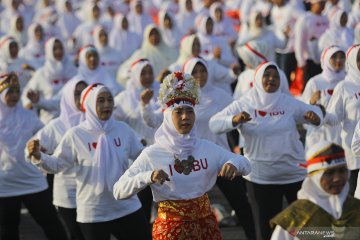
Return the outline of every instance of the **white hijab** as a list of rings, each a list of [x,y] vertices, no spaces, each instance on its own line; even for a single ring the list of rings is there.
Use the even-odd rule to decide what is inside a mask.
[[[96,101],[99,94],[103,92],[111,92],[108,88],[100,84],[95,84],[89,86],[83,90],[81,98],[82,105],[85,112],[85,119],[79,126],[87,131],[98,135],[97,145],[94,156],[92,168],[92,179],[94,179],[94,190],[95,194],[100,195],[103,191],[108,191],[112,192],[113,185],[119,177],[120,161],[117,151],[113,146],[113,139],[108,136],[113,130],[114,132],[116,126],[115,121],[112,117],[106,121],[101,121],[98,117],[96,111]]]
[[[169,11],[160,11],[158,17],[159,15],[159,27],[164,41],[169,47],[174,48],[179,47],[179,44],[183,34],[180,31],[172,15]],[[168,16],[169,17],[172,24],[172,28],[170,29],[166,29],[164,25],[165,17],[166,16]]]
[[[253,40],[237,48],[237,51],[240,57],[244,62],[247,65],[253,69],[254,69],[262,63],[262,62],[267,61],[267,58],[269,54],[269,49],[268,45],[264,42],[258,41]]]
[[[26,29],[25,25],[25,21],[23,17],[21,15],[17,14],[13,16],[12,17],[10,21],[10,28],[8,34],[9,35],[15,38],[20,45],[19,47],[21,46],[25,46],[27,42],[27,32],[24,30]],[[24,28],[21,32],[17,30],[16,25],[16,23],[19,18],[23,18],[24,26]]]
[[[140,81],[141,75],[142,70],[147,66],[152,66],[148,60],[144,59],[139,59],[138,61],[134,62],[131,68],[130,80],[127,83],[126,88],[126,92],[128,96],[127,100],[128,100],[127,104],[129,104],[131,109],[133,109],[132,113],[136,115],[138,117],[140,117],[140,110],[139,108],[141,104],[140,101],[141,101],[140,96],[142,91],[145,90]],[[150,100],[154,103],[158,94],[159,90],[159,83],[154,80],[154,81],[151,88],[154,92],[154,95],[152,100]]]
[[[41,25],[37,23],[32,23],[28,29],[28,41],[22,52],[22,54],[25,58],[30,60],[30,62],[33,58],[34,60],[39,61],[44,58],[45,54],[45,50],[44,46],[45,42],[44,40],[38,41],[36,38],[35,34],[35,30],[38,26],[42,26]]]
[[[172,113],[174,109],[170,107],[164,111],[164,118],[163,122],[156,132],[155,135],[155,144],[156,144],[164,148],[175,156],[181,159],[185,159],[192,154],[195,149],[197,140],[195,125],[189,134],[181,135],[176,129],[173,122],[172,117]]]
[[[111,78],[104,68],[100,64],[100,54],[99,57],[99,66],[95,69],[93,70],[89,69],[86,63],[86,55],[91,52],[96,51],[94,52],[98,52],[96,48],[91,45],[89,45],[85,47],[80,51],[79,60],[79,65],[77,78],[81,80],[85,80],[89,85],[100,82],[110,89],[112,89],[111,90],[113,94],[118,93],[121,89],[121,87],[116,83],[114,79]]]
[[[45,74],[46,79],[47,78],[55,78],[61,80],[65,82],[67,81],[76,74],[76,69],[73,63],[68,59],[66,54],[65,52],[65,48],[61,40],[53,37],[48,40],[45,44],[45,63],[42,69]],[[53,50],[55,43],[56,40],[60,42],[63,46],[64,55],[61,61],[56,60],[54,56]]]
[[[0,57],[2,61],[6,63],[8,65],[16,61],[17,58],[12,58],[10,52],[10,44],[14,42],[17,43],[17,42],[13,37],[9,36],[3,36],[0,40],[0,53],[1,53]]]
[[[325,32],[331,42],[335,42],[337,46],[338,45],[346,49],[351,46],[354,40],[354,35],[352,31],[345,24],[344,28],[340,23],[341,17],[345,12],[346,15],[346,12],[342,10],[337,10],[334,14],[330,19],[330,22],[329,27]]]
[[[324,191],[320,184],[320,180],[324,172],[325,171],[321,171],[309,176],[305,178],[301,188],[298,193],[298,199],[303,199],[308,200],[319,206],[334,217],[335,219],[339,219],[342,215],[343,205],[347,197],[349,190],[349,183],[347,183],[341,193],[337,195],[330,194]]]
[[[343,49],[337,46],[331,46],[323,51],[321,59],[321,66],[323,70],[321,74],[326,80],[328,82],[332,84],[336,84],[337,83],[345,78],[346,74],[344,69],[338,72],[335,71],[331,65],[330,62],[331,57],[337,52],[343,52],[345,56],[345,53]]]
[[[150,16],[146,13],[144,4],[142,0],[132,0],[130,4],[130,12],[128,15],[129,24],[130,30],[131,30],[139,34],[142,34],[147,25],[152,24],[152,20]],[[143,6],[143,10],[142,14],[139,15],[136,11],[135,9],[137,5],[141,5],[140,4]]]
[[[64,124],[65,128],[65,129],[69,129],[75,126],[76,126],[85,119],[85,116],[83,112],[78,109],[75,103],[74,93],[75,91],[76,86],[80,83],[87,83],[84,81],[75,79],[70,81],[63,87],[61,100],[60,101],[60,114],[59,118],[62,123]]]
[[[197,35],[201,44],[202,50],[201,52],[204,57],[211,56],[212,56],[214,47],[215,47],[216,43],[215,37],[212,33],[210,34],[207,33],[206,28],[206,23],[209,19],[213,20],[212,19],[209,15],[203,15],[199,21],[198,31]]]
[[[348,80],[356,84],[356,85],[360,85],[360,71],[357,65],[357,55],[360,49],[360,45],[353,45],[353,46],[349,48],[346,54],[346,61],[347,73],[346,80]]]
[[[153,24],[149,24],[146,28],[144,32],[144,36],[143,41],[141,48],[141,57],[147,58],[149,60],[153,67],[155,76],[157,76],[160,72],[166,68],[173,62],[174,62],[177,56],[176,49],[171,48],[166,45],[163,41],[162,38],[157,46],[154,46],[150,43],[149,38],[150,34],[153,29],[157,29],[159,31],[160,37],[161,39],[161,33],[157,27]]]
[[[176,71],[181,69],[185,62],[192,57],[193,57],[192,50],[194,39],[198,37],[194,34],[191,35],[186,36],[181,40],[180,45],[180,49],[179,56],[174,65],[179,66],[180,66],[180,69],[175,69]]]
[[[80,24],[81,23],[80,19],[76,16],[74,12],[70,12],[66,11],[65,6],[65,2],[70,2],[74,7],[73,1],[71,0],[60,0],[56,2],[59,4],[58,10],[59,12],[59,18],[56,24],[60,27],[62,35],[65,39],[71,38],[72,35],[75,30]]]
[[[109,44],[105,45],[105,46],[101,44],[100,39],[100,33],[103,29],[107,35],[107,32],[106,28],[100,25],[97,25],[94,29],[93,34],[94,40],[94,44],[99,53],[101,54],[110,50]]]
[[[188,0],[180,0],[179,3],[179,11],[176,16],[177,22],[181,24],[181,25],[184,29],[184,32],[188,33],[191,30],[195,30],[195,21],[197,14],[193,11],[188,11],[186,8],[186,1]]]
[[[265,62],[259,65],[255,73],[254,82],[254,87],[249,91],[241,98],[243,102],[250,104],[254,108],[258,110],[264,110],[264,111],[272,109],[280,104],[280,100],[285,95],[281,91],[281,80],[280,85],[276,92],[272,93],[268,93],[263,89],[262,79],[265,71],[267,67],[272,66],[276,68],[279,73],[277,65],[273,62]]]

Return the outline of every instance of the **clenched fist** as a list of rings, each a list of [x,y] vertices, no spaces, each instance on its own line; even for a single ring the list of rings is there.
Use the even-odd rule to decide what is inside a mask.
[[[230,180],[232,180],[236,177],[237,173],[237,170],[235,166],[229,163],[225,163],[227,164],[224,164],[219,174],[218,175],[218,176],[226,178]]]
[[[307,111],[304,117],[305,121],[306,120],[312,124],[318,126],[320,125],[320,119],[318,115],[312,111]]]
[[[157,170],[153,171],[153,172],[151,176],[151,181],[154,183],[158,183],[162,184],[166,181],[170,181],[168,174],[165,171],[161,170]]]
[[[238,125],[239,124],[247,122],[251,120],[252,119],[248,113],[244,111],[239,114],[235,115],[232,120],[232,123],[234,127]]]
[[[40,145],[39,140],[31,140],[28,144],[27,146],[28,152],[30,156],[34,156],[37,160],[40,160],[41,154],[40,149]]]

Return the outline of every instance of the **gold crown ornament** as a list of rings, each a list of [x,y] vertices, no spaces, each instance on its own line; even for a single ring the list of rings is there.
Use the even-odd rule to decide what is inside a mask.
[[[9,88],[20,88],[20,86],[17,75],[13,72],[10,73],[1,75],[0,76],[0,93],[1,93],[5,90]]]

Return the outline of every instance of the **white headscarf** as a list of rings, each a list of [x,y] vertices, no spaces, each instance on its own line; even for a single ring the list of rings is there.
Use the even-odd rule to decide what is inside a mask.
[[[79,60],[79,65],[77,78],[81,80],[85,80],[89,85],[92,84],[101,82],[103,84],[113,91],[111,92],[114,94],[119,92],[121,88],[115,81],[115,80],[111,78],[104,68],[100,64],[100,59],[99,62],[99,66],[95,69],[93,70],[89,69],[86,63],[86,55],[89,53],[94,51],[97,52],[97,49],[93,46],[90,45],[85,47],[80,51]]]
[[[137,34],[134,32],[129,32],[129,31],[122,28],[122,23],[125,18],[127,18],[123,15],[121,14],[117,14],[114,18],[114,25],[109,35],[109,45],[114,48],[120,51],[121,53],[124,57],[124,59],[126,59],[132,55],[141,45],[141,37]]]
[[[178,23],[181,23],[181,25],[184,30],[184,32],[188,33],[188,31],[192,29],[193,31],[195,28],[195,20],[197,15],[196,14],[194,11],[189,12],[186,8],[186,1],[188,0],[180,0],[179,3],[179,11],[176,17]]]
[[[73,7],[73,1],[69,0],[60,0],[56,2],[59,4],[58,8],[59,14],[59,18],[57,22],[57,24],[60,28],[61,30],[62,36],[66,39],[70,38],[75,30],[80,24],[81,23],[80,19],[76,16],[74,12],[67,12],[65,8],[65,4],[66,2],[70,2]]]
[[[207,59],[213,54],[213,51],[217,44],[215,36],[211,33],[212,34],[208,34],[206,28],[206,24],[209,19],[211,19],[212,22],[212,18],[208,15],[203,15],[200,19],[199,21],[198,32],[197,34],[202,48],[201,54]]]
[[[7,63],[7,64],[11,64],[12,62],[16,61],[16,57],[14,60],[11,56],[10,51],[10,44],[14,42],[17,43],[17,42],[13,37],[9,36],[5,36],[0,39],[0,56],[1,60]]]
[[[354,35],[352,31],[345,24],[344,28],[340,23],[341,17],[345,12],[346,15],[346,12],[342,10],[337,10],[334,14],[330,19],[330,22],[329,27],[324,34],[329,37],[328,41],[331,42],[328,44],[333,44],[335,43],[340,46],[346,49],[351,46],[354,40]],[[326,47],[330,45],[325,45]]]
[[[324,170],[328,169],[328,168],[342,165],[346,166],[345,159],[342,163],[341,161],[335,162],[331,162],[328,164],[323,165],[316,163],[316,166],[310,169],[322,168],[322,170],[315,171],[307,176],[304,181],[301,188],[298,193],[298,199],[305,199],[310,201],[314,203],[322,208],[336,219],[338,219],[342,216],[343,205],[347,197],[349,190],[349,183],[347,183],[341,193],[337,195],[330,194],[324,191],[320,183],[321,178],[324,173]],[[308,160],[322,150],[328,148],[332,143],[328,141],[321,141],[311,147],[305,156]]]
[[[146,13],[143,1],[141,0],[132,0],[130,4],[130,13],[128,14],[129,26],[131,30],[139,34],[142,34],[147,25],[151,24],[152,22],[152,20],[148,14]],[[140,5],[140,3],[143,7],[143,11],[141,15],[138,14],[135,9],[137,5]]]
[[[193,56],[192,51],[193,44],[194,40],[198,37],[194,34],[186,36],[181,40],[180,45],[180,53],[178,58],[175,63],[178,66],[183,66],[185,62]],[[178,70],[177,68],[176,70]]]
[[[22,16],[18,14],[17,14],[13,16],[12,17],[10,21],[10,28],[8,34],[9,35],[15,38],[17,41],[21,46],[25,46],[27,42],[27,32],[24,30],[26,29],[25,25],[25,21],[23,18],[24,25],[24,29],[20,32],[18,31],[16,27],[16,23],[19,18],[22,18]]]
[[[42,69],[44,72],[46,77],[49,78],[54,78],[61,80],[65,82],[67,81],[76,74],[76,69],[74,65],[67,57],[65,52],[65,48],[61,40],[53,37],[48,40],[45,44],[45,63]],[[60,41],[60,42],[63,46],[64,55],[61,61],[56,60],[54,56],[53,49],[56,41]]]
[[[237,48],[238,53],[240,57],[244,62],[245,64],[254,69],[255,68],[263,62],[266,61],[269,54],[269,48],[267,44],[265,42],[252,40],[254,41],[249,41],[249,42],[242,46]]]
[[[173,122],[172,117],[173,108],[167,108],[164,112],[164,118],[163,122],[155,134],[155,144],[157,144],[181,159],[186,159],[194,151],[197,140],[195,125],[189,134],[181,135],[176,129]]]
[[[100,33],[103,29],[107,34],[107,32],[106,28],[100,25],[97,25],[94,29],[93,34],[94,40],[94,44],[99,53],[103,53],[104,52],[108,49],[109,49],[109,45],[103,46],[100,42]]]
[[[346,75],[346,74],[344,69],[338,72],[335,71],[331,65],[330,62],[331,57],[337,52],[343,52],[345,56],[345,53],[343,49],[337,46],[331,46],[323,51],[321,59],[321,66],[323,70],[321,74],[329,83],[336,83],[344,79]]]
[[[39,25],[41,28],[41,25],[37,23],[32,23],[28,29],[28,41],[26,45],[22,50],[22,56],[27,59],[31,61],[31,60],[35,60],[40,63],[44,58],[45,54],[45,50],[44,47],[45,41],[44,40],[38,41],[36,38],[35,34],[35,30]],[[36,66],[39,67],[41,66]]]
[[[146,28],[144,32],[144,36],[143,41],[141,48],[141,56],[148,59],[152,65],[153,67],[155,76],[157,76],[162,70],[166,68],[173,62],[174,62],[177,56],[176,49],[170,48],[164,43],[162,39],[161,39],[159,44],[156,46],[154,46],[150,43],[149,38],[150,34],[153,29],[157,29],[159,32],[161,38],[161,33],[157,27],[153,24],[149,24]]]
[[[96,112],[96,101],[99,94],[103,92],[111,92],[108,88],[99,84],[95,84],[89,86],[83,90],[81,98],[82,105],[85,110],[85,119],[79,126],[92,133],[99,135],[95,152],[93,163],[92,178],[95,180],[94,185],[94,190],[95,194],[99,195],[104,191],[108,191],[112,192],[113,185],[120,176],[119,168],[120,169],[120,160],[117,152],[113,145],[113,139],[108,136],[115,128],[115,120],[111,117],[109,120],[105,121],[100,120]]]
[[[176,22],[175,22],[174,18],[169,11],[160,11],[158,17],[159,15],[159,27],[161,31],[161,34],[165,43],[170,47],[174,48],[179,46],[180,41],[182,36],[182,34],[179,29]],[[170,29],[166,29],[164,25],[165,17],[166,16],[168,16],[169,17],[172,24],[172,28]]]
[[[248,103],[254,108],[258,110],[268,110],[272,109],[279,104],[282,97],[283,97],[283,93],[281,91],[281,82],[280,80],[280,85],[276,92],[272,93],[268,93],[264,90],[262,82],[262,79],[265,71],[267,67],[271,66],[276,68],[279,73],[279,70],[277,66],[274,62],[265,62],[258,66],[258,67],[255,73],[254,82],[254,88],[253,88],[249,91],[242,97],[243,101]]]
[[[126,102],[130,105],[130,109],[133,109],[132,114],[137,115],[135,116],[140,117],[140,110],[139,108],[141,104],[140,103],[141,99],[140,98],[141,92],[145,89],[142,85],[140,81],[141,75],[142,70],[147,66],[152,66],[148,60],[144,59],[140,59],[133,63],[133,64],[131,68],[131,74],[130,79],[127,83],[126,88],[126,92],[128,96],[128,102]],[[155,81],[154,81],[152,85],[152,90],[154,91],[154,95],[152,101],[156,101],[156,98],[159,91],[159,83]]]
[[[255,11],[251,11],[248,22],[248,29],[247,33],[248,37],[253,39],[258,37],[265,33],[267,31],[265,25],[265,23],[262,24],[264,25],[260,28],[257,27],[255,21],[256,23],[256,18],[259,14],[262,16],[260,11],[253,10]]]
[[[360,85],[360,71],[357,65],[357,55],[360,49],[360,45],[354,45],[348,49],[346,55],[346,60],[347,74],[346,79],[356,84],[356,85]]]
[[[60,114],[59,118],[64,125],[66,129],[70,129],[72,127],[76,126],[81,122],[84,120],[85,116],[83,112],[78,109],[75,103],[74,93],[76,88],[77,84],[82,83],[87,83],[84,81],[75,79],[70,81],[63,87],[61,100],[60,101]]]

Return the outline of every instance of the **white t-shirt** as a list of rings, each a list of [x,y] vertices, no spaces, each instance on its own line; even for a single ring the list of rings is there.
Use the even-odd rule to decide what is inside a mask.
[[[96,183],[92,172],[98,170],[93,167],[93,162],[95,151],[97,145],[98,135],[86,130],[80,125],[67,131],[64,137],[52,156],[41,154],[41,161],[35,164],[49,172],[57,173],[65,170],[75,165],[76,179],[76,185],[77,221],[83,223],[103,222],[113,220],[127,215],[136,211],[142,206],[136,195],[126,200],[118,201],[113,197],[112,192],[106,189],[99,195],[96,195],[94,189]],[[110,137],[115,139],[113,147],[118,149],[119,152],[122,169],[119,169],[119,177],[123,174],[128,167],[128,158],[135,159],[140,153],[143,147],[133,131],[124,123],[117,121],[115,130],[111,132]]]
[[[125,199],[138,192],[150,184],[152,190],[154,201],[158,202],[166,200],[185,200],[200,197],[212,188],[216,182],[217,176],[222,167],[226,163],[231,163],[237,168],[239,173],[246,174],[250,173],[250,165],[247,159],[240,155],[236,155],[211,142],[202,139],[198,139],[192,156],[196,159],[194,165],[192,172],[188,175],[181,174],[176,171],[174,164],[174,157],[172,153],[156,144],[146,148],[131,166],[123,175],[114,186],[114,195],[116,199]],[[151,185],[151,175],[154,170],[159,170],[163,170],[168,174],[170,181],[166,181],[163,185],[157,183]]]
[[[244,178],[252,182],[260,184],[287,184],[302,181],[306,176],[306,169],[299,166],[300,163],[305,164],[304,148],[300,140],[300,137],[295,124],[308,123],[304,118],[306,111],[313,111],[322,119],[322,112],[317,106],[308,105],[291,97],[285,95],[280,104],[274,109],[267,111],[263,111],[253,108],[246,103],[239,100],[235,101],[223,110],[212,117],[209,123],[210,129],[214,132],[219,134],[233,129],[238,128],[245,141],[244,150],[244,155],[250,160],[252,168],[252,172]],[[248,122],[234,127],[232,124],[232,117],[243,111],[249,113],[252,119]]]

